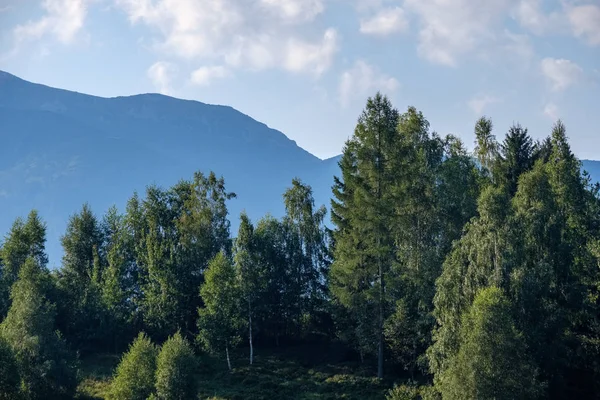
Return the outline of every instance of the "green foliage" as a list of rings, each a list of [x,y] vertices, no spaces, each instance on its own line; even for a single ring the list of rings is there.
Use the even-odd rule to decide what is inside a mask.
[[[144,333],[140,333],[131,345],[128,351],[123,356],[116,370],[107,399],[122,400],[145,400],[153,393],[155,385],[155,376],[157,368],[157,363],[158,349]]]
[[[533,164],[533,143],[531,137],[528,136],[527,131],[518,124],[511,127],[508,132],[504,141],[501,146],[502,156],[503,158],[501,167],[510,194],[514,195],[517,189],[518,180],[520,176],[531,168]]]
[[[104,219],[103,226],[105,242],[104,242],[107,264],[102,277],[101,288],[102,301],[107,313],[110,317],[107,329],[107,336],[112,336],[114,349],[121,348],[123,342],[129,338],[130,327],[137,321],[137,314],[134,301],[136,291],[136,273],[133,244],[124,216],[120,215],[115,207],[111,207]]]
[[[439,394],[436,392],[432,386],[419,386],[416,382],[412,381],[408,381],[406,384],[396,385],[386,393],[386,400],[436,400],[439,398]]]
[[[218,178],[212,173],[207,177],[200,173],[195,173],[192,181],[182,181],[167,191],[156,187],[149,187],[146,193],[146,197],[141,203],[137,197],[130,202],[128,217],[133,233],[140,288],[143,294],[138,299],[138,304],[142,312],[145,328],[154,336],[162,339],[180,329],[188,333],[192,332],[196,325],[197,308],[201,305],[197,290],[202,282],[202,275],[210,260],[220,251],[231,252],[229,234],[229,225],[225,201],[236,195],[225,191],[224,180]]]
[[[45,267],[48,261],[45,251],[46,231],[46,225],[41,219],[36,211],[32,210],[25,221],[18,217],[13,224],[0,249],[0,321],[4,318],[10,306],[10,289],[18,277],[20,270],[28,257],[34,258],[39,265]]]
[[[433,377],[433,386],[401,385],[389,392],[388,398],[536,398],[591,398],[600,391],[600,184],[592,184],[569,147],[565,126],[559,120],[548,139],[534,144],[526,129],[515,123],[501,142],[495,139],[490,118],[477,120],[475,159],[455,136],[442,137],[431,131],[428,120],[412,106],[400,114],[384,95],[370,97],[340,160],[341,177],[334,177],[331,217],[336,230],[325,228],[326,207],[316,207],[311,187],[295,178],[283,196],[285,215],[278,220],[268,215],[254,224],[242,213],[237,239],[230,239],[226,202],[235,195],[226,191],[223,178],[197,173],[167,189],[150,186],[142,199],[134,193],[123,216],[113,206],[99,223],[87,204],[71,218],[61,242],[65,251],[62,268],[49,274],[44,249],[46,227],[34,210],[25,221],[17,218],[0,249],[0,321],[7,315],[0,329],[0,384],[10,397],[55,398],[72,396],[73,359],[60,335],[87,358],[100,351],[119,352],[142,330],[159,343],[168,338],[160,357],[147,336],[137,338],[114,375],[108,366],[98,381],[92,371],[82,371],[81,396],[103,396],[111,386],[113,398],[173,398],[197,396],[189,381],[203,381],[199,396],[266,398],[262,393],[283,398],[352,398],[382,394],[390,380],[365,378],[376,355],[378,378],[384,378],[383,363],[423,383]],[[358,375],[341,365],[332,372],[263,358],[263,349],[272,344],[285,353],[294,343],[323,343],[336,336],[352,348],[346,359],[364,362]],[[229,372],[221,365],[209,374],[195,374],[193,352],[182,337],[195,337],[211,353],[227,356]],[[246,327],[252,365],[254,345],[262,347],[254,366],[231,368],[231,358],[241,358],[237,345]],[[150,365],[159,358],[157,371]]]
[[[283,222],[289,229],[289,234],[297,240],[297,254],[290,258],[296,265],[292,266],[299,284],[301,307],[300,313],[312,314],[322,306],[322,302],[327,294],[326,284],[325,280],[328,273],[329,263],[327,256],[326,232],[322,225],[327,211],[324,205],[316,210],[311,187],[302,183],[299,179],[292,179],[292,185],[283,195],[286,212]]]
[[[496,140],[495,136],[492,132],[493,126],[492,120],[488,118],[482,117],[476,122],[475,129],[476,144],[475,149],[475,154],[483,170],[487,175],[491,175],[493,173],[494,165],[498,157],[499,150],[499,146]]]
[[[403,115],[392,109],[387,99],[377,96],[369,100],[352,138],[346,144],[340,164],[343,180],[336,178],[333,190],[332,219],[338,228],[333,232],[334,256],[330,277],[338,325],[344,331],[340,335],[351,343],[362,354],[372,354],[378,348],[380,366],[384,346],[390,347],[395,360],[412,373],[423,363],[422,357],[431,340],[430,334],[434,321],[431,316],[436,280],[441,272],[440,267],[454,240],[459,238],[466,222],[475,215],[480,175],[460,142],[452,136],[443,139],[429,131],[429,124],[422,114],[411,106]]]
[[[538,382],[536,368],[529,356],[523,337],[516,329],[511,314],[510,304],[500,289],[492,287],[479,291],[469,311],[464,315],[460,331],[460,348],[455,358],[450,361],[450,366],[440,381],[439,389],[444,399],[508,399],[523,398],[532,399],[542,397],[544,387]]]
[[[220,251],[210,263],[208,268],[205,272],[205,281],[200,290],[200,294],[204,303],[204,307],[198,309],[199,316],[198,323],[199,332],[198,339],[209,352],[218,353],[226,352],[229,361],[229,349],[239,341],[239,332],[243,322],[241,304],[241,295],[239,283],[234,266],[224,253]]]
[[[163,344],[157,359],[156,380],[155,386],[156,390],[155,395],[157,400],[184,400],[196,397],[196,384],[195,380],[196,364],[196,359],[192,348],[186,339],[185,340],[178,331]]]
[[[6,400],[17,399],[19,395],[20,379],[18,367],[12,349],[2,336],[0,336],[0,400]]]
[[[378,349],[379,367],[378,376],[383,377],[383,325],[388,313],[388,301],[385,286],[394,255],[393,238],[390,221],[393,215],[394,184],[396,179],[397,141],[396,128],[400,117],[387,98],[378,93],[374,98],[369,98],[365,109],[360,117],[353,137],[346,143],[341,161],[343,184],[339,181],[334,194],[337,200],[333,200],[335,216],[339,229],[334,235],[335,247],[334,260],[331,271],[332,293],[342,306],[348,310],[351,317],[355,318],[357,327],[373,326],[372,330],[356,329],[354,333],[359,350],[371,353]]]
[[[21,380],[20,385],[21,396],[26,399],[59,399],[68,398],[72,395],[75,388],[75,360],[72,354],[68,351],[65,343],[59,332],[55,330],[55,305],[48,300],[51,282],[47,270],[39,265],[35,259],[27,258],[19,273],[19,278],[13,286],[11,293],[12,304],[7,316],[0,326],[0,334],[12,350],[16,360],[18,374]]]
[[[103,237],[101,228],[96,217],[92,212],[88,204],[84,204],[80,212],[71,216],[65,233],[61,239],[64,251],[63,262],[58,281],[60,292],[64,300],[59,303],[59,327],[69,341],[82,351],[90,351],[95,348],[104,348],[104,340],[107,330],[107,314],[102,301],[101,286],[102,276],[105,264],[103,254],[100,253],[103,243]]]

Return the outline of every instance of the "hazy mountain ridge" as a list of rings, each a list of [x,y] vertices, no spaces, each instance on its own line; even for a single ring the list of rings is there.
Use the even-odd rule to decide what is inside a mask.
[[[214,171],[225,178],[227,189],[237,193],[239,197],[228,202],[233,234],[237,229],[239,213],[244,208],[254,221],[268,213],[279,217],[284,211],[281,195],[296,175],[313,187],[317,204],[329,206],[334,173],[338,172],[339,156],[321,160],[300,147],[282,133],[228,106],[212,105],[155,94],[108,98],[93,96],[32,83],[0,70],[0,208],[0,232],[6,233],[15,217],[24,216],[33,208],[38,209],[48,224],[48,248],[52,265],[59,265],[61,250],[58,239],[64,232],[68,218],[87,200],[99,217],[114,203],[122,210],[135,189],[142,194],[146,186],[153,183],[167,187],[182,179],[190,179],[194,171]],[[600,177],[600,162],[584,160],[583,165],[595,181]]]
[[[238,198],[229,202],[233,232],[240,212],[244,207],[255,220],[269,212],[276,216],[283,214],[282,193],[296,175],[313,186],[318,204],[328,204],[332,181],[331,166],[335,161],[321,160],[304,150],[283,134],[227,106],[217,106],[155,94],[110,98],[91,96],[31,83],[0,71],[0,133],[2,140],[0,155],[0,204],[4,212],[0,216],[0,229],[5,233],[16,216],[25,215],[32,208],[37,208],[48,223],[49,251],[53,264],[59,264],[59,237],[63,233],[69,215],[78,210],[86,200],[100,217],[113,202],[122,209],[134,190],[143,192],[146,186],[154,183],[167,187],[182,179],[190,179],[194,171],[213,171],[225,177],[227,189],[238,193]]]

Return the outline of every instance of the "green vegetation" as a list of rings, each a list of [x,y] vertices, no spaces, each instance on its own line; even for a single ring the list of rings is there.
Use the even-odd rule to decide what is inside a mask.
[[[236,196],[226,190],[224,178],[197,173],[167,189],[150,186],[142,197],[135,192],[122,215],[114,206],[99,220],[87,204],[71,218],[61,242],[65,251],[61,269],[49,272],[44,248],[46,226],[34,210],[26,220],[17,219],[0,246],[0,398],[47,399],[71,398],[74,394],[83,399],[335,399],[426,399],[599,398],[600,376],[600,185],[592,184],[569,147],[565,127],[559,120],[546,140],[534,142],[524,127],[512,125],[501,143],[496,140],[491,119],[481,118],[475,125],[476,147],[472,156],[455,136],[433,133],[423,114],[412,107],[400,114],[381,93],[369,99],[339,162],[342,176],[333,178],[332,229],[325,227],[327,208],[315,206],[311,188],[295,178],[283,196],[285,214],[280,220],[268,215],[254,222],[242,213],[236,238],[231,238],[227,201]]]
[[[53,329],[55,324],[55,305],[49,301],[48,293],[50,289],[51,282],[47,271],[40,266],[34,258],[28,258],[22,265],[18,275],[18,279],[11,289],[11,296],[12,304],[5,319],[0,326],[0,334],[14,355],[16,362],[15,376],[20,379],[20,395],[25,399],[65,399],[71,396],[76,386],[74,358],[67,348],[65,342],[58,332]]]
[[[187,341],[178,332],[164,343],[157,358],[156,380],[155,384],[156,392],[155,398],[161,400],[183,400],[195,397],[196,391],[195,373],[196,367],[196,360],[193,349]]]
[[[145,400],[154,392],[154,387],[158,349],[144,333],[140,333],[133,343],[128,351],[123,357],[116,370],[115,376],[111,384],[110,390],[107,394],[107,399],[138,400]]]
[[[250,398],[255,399],[330,399],[373,400],[385,398],[386,392],[392,385],[392,381],[388,380],[381,381],[373,377],[373,369],[356,361],[343,361],[346,348],[339,344],[306,344],[304,345],[290,345],[285,348],[262,347],[251,367],[248,362],[249,349],[237,349],[231,352],[233,368],[230,372],[222,358],[203,353],[198,356],[195,380],[197,384],[198,400],[214,399],[241,400]],[[113,372],[119,361],[117,357],[101,355],[82,360],[82,381],[78,389],[79,398],[83,400],[104,399],[110,389]]]

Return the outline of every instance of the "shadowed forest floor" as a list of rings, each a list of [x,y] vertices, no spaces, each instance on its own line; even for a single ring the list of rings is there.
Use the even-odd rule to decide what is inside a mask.
[[[378,381],[371,366],[366,367],[357,362],[341,361],[334,356],[336,349],[326,346],[298,346],[276,349],[257,349],[254,365],[249,367],[247,355],[241,351],[235,354],[232,360],[234,368],[231,372],[227,371],[226,362],[209,356],[201,356],[197,379],[198,387],[198,399],[223,400],[254,399],[365,399],[384,399],[386,392],[394,385],[391,380]],[[82,359],[80,382],[78,389],[78,398],[82,400],[104,399],[109,387],[114,370],[121,356],[103,354]]]

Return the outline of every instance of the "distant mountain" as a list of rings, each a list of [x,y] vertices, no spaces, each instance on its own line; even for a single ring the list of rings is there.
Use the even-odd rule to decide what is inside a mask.
[[[61,248],[58,241],[65,229],[69,215],[78,210],[87,200],[99,217],[114,203],[122,210],[135,189],[142,193],[147,185],[155,183],[166,188],[183,178],[191,178],[194,171],[214,171],[225,178],[227,188],[239,196],[228,203],[233,234],[237,228],[239,214],[244,208],[254,221],[268,213],[278,217],[284,213],[282,194],[296,175],[312,186],[317,204],[329,204],[333,174],[337,167],[337,158],[322,160],[307,152],[283,134],[229,107],[212,105],[155,94],[146,94],[126,97],[104,98],[57,89],[25,81],[0,70],[0,232],[5,233],[16,216],[25,216],[32,207],[38,209],[48,224],[48,251],[53,265],[60,263]]]
[[[25,81],[0,70],[0,234],[6,233],[15,217],[24,216],[33,208],[37,208],[48,224],[48,252],[53,266],[59,265],[62,251],[58,240],[65,230],[69,215],[79,210],[83,202],[88,202],[99,217],[114,203],[122,210],[135,189],[142,194],[146,186],[154,183],[167,188],[181,179],[189,179],[195,171],[214,171],[225,178],[227,189],[239,195],[228,203],[233,235],[237,229],[239,214],[244,208],[254,221],[268,213],[278,217],[284,213],[282,194],[296,176],[312,186],[317,205],[329,205],[334,174],[338,173],[339,156],[322,160],[307,152],[283,134],[229,107],[212,105],[155,94],[145,94],[125,97],[103,98],[49,87]],[[585,160],[584,166],[596,181],[600,178],[600,162]]]

